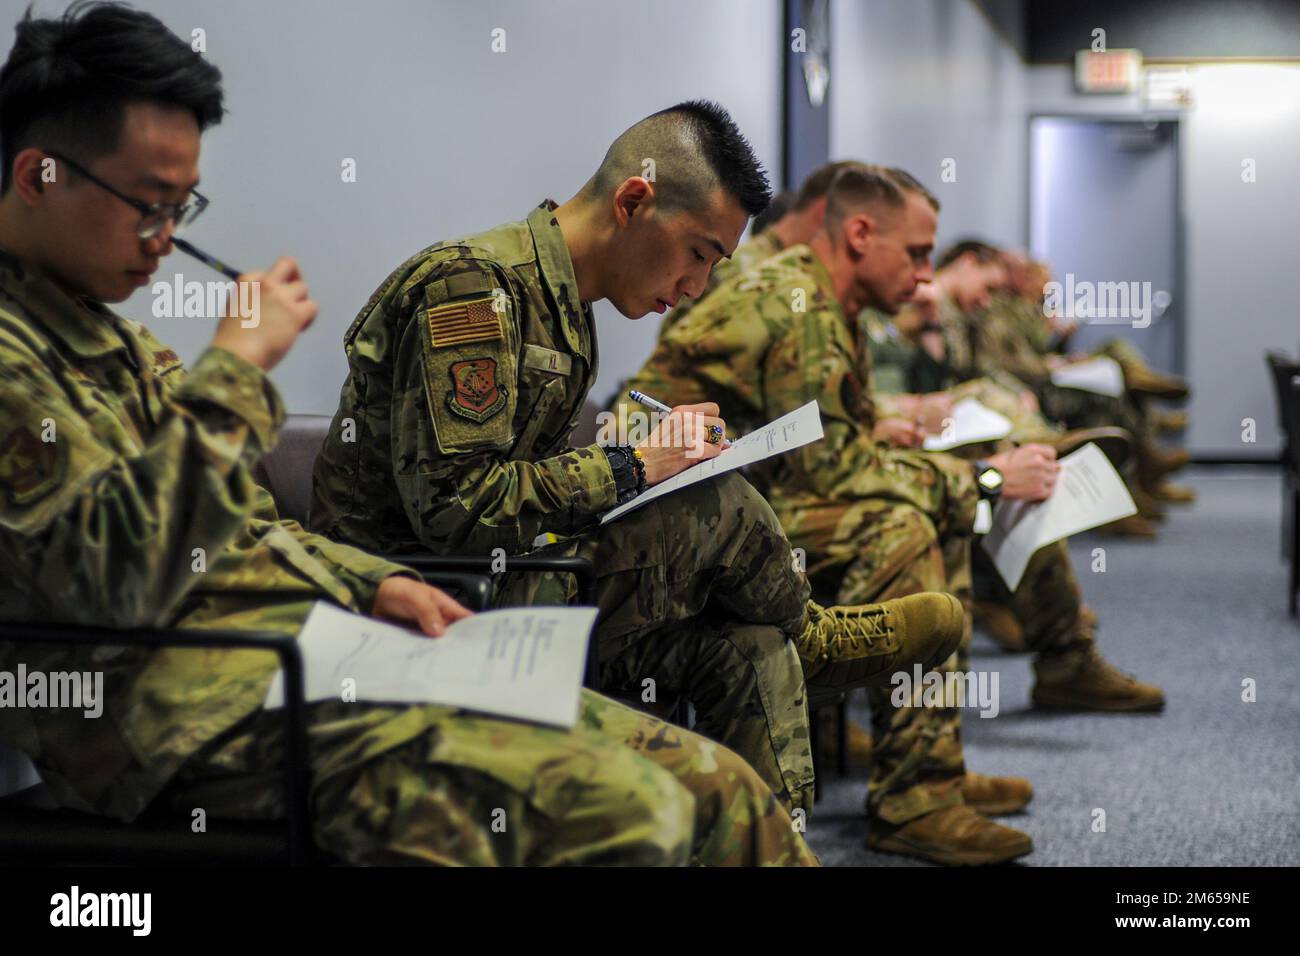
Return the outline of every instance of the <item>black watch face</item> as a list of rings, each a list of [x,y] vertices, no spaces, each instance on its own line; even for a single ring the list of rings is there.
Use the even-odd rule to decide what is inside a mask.
[[[986,492],[995,493],[1001,490],[1003,483],[1003,476],[996,468],[987,468],[981,471],[977,479],[980,485]]]

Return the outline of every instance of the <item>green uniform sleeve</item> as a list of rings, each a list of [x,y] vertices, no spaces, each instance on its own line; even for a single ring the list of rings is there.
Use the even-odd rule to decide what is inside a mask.
[[[788,456],[794,484],[824,498],[880,497],[910,504],[934,518],[941,527],[962,532],[971,530],[978,497],[970,464],[950,456],[894,447],[876,441],[863,423],[864,401],[852,351],[852,337],[837,310],[822,306],[792,318],[789,334],[779,336],[767,355],[764,368],[768,399],[767,415],[773,419],[811,400],[818,401],[824,433],[824,440],[804,446]]]
[[[371,612],[379,585],[389,576],[400,575],[422,581],[421,576],[414,570],[359,549],[307,531],[296,521],[280,518],[273,499],[269,492],[259,486],[256,491],[254,514],[251,531],[258,536],[276,526],[295,540],[311,558],[323,565],[329,574],[349,589],[361,613]]]
[[[522,369],[521,300],[528,292],[514,287],[509,272],[490,260],[462,257],[445,261],[405,286],[395,305],[382,300],[376,307],[405,310],[395,325],[403,331],[396,352],[391,408],[393,471],[407,516],[419,540],[433,550],[485,553],[499,547],[515,554],[527,551],[540,533],[571,534],[616,504],[617,493],[607,457],[597,444],[532,461],[530,453],[538,431],[562,403],[572,401],[575,385],[561,374]],[[521,374],[541,375],[540,397],[521,414],[518,399]]]
[[[208,349],[166,403],[166,411],[139,454],[122,455],[99,436],[111,415],[97,405],[89,385],[57,377],[43,348],[17,333],[0,334],[0,541],[3,562],[55,620],[123,627],[163,625],[185,594],[203,578],[193,569],[198,548],[210,557],[225,547],[252,511],[258,489],[249,472],[258,457],[273,444],[284,415],[277,393],[260,370],[223,349]]]

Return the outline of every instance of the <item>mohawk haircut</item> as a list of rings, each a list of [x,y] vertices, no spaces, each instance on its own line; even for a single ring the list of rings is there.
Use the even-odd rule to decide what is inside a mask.
[[[628,178],[644,175],[643,162],[653,160],[657,201],[669,211],[704,208],[714,190],[720,187],[752,217],[763,211],[772,198],[768,178],[751,147],[723,107],[707,100],[686,101],[651,115],[626,130],[611,145],[597,171],[582,190],[589,194],[607,194]]]

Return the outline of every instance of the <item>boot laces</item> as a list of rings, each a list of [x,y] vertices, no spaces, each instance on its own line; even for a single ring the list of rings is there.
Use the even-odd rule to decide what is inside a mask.
[[[816,635],[819,641],[829,644],[833,642],[845,643],[856,649],[861,642],[868,648],[874,647],[876,638],[885,639],[893,630],[889,616],[883,609],[876,607],[835,607],[822,609],[822,614],[816,624]]]

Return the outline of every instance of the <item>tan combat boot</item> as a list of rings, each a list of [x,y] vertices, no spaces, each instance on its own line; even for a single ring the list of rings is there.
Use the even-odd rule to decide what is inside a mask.
[[[1182,468],[1190,462],[1190,454],[1184,450],[1164,451],[1149,443],[1139,445],[1137,472],[1139,483],[1149,491],[1159,485],[1167,475]]]
[[[1037,679],[1031,695],[1034,704],[1040,707],[1058,709],[1130,712],[1139,711],[1158,711],[1164,707],[1165,697],[1160,688],[1139,681],[1131,675],[1124,674],[1104,659],[1093,645],[1083,652],[1069,650],[1055,655],[1043,654],[1035,664]]]
[[[1021,811],[1032,800],[1033,788],[1026,778],[989,776],[967,771],[961,785],[961,791],[964,803],[979,813],[988,816],[1011,814]]]
[[[1186,430],[1189,424],[1189,419],[1187,411],[1171,411],[1155,410],[1150,413],[1151,421],[1157,432],[1162,434],[1180,432]]]
[[[976,601],[973,608],[974,620],[994,641],[1008,651],[1021,652],[1026,650],[1023,628],[1011,610],[1004,604],[986,601]]]
[[[891,825],[873,818],[866,842],[868,848],[915,857],[946,865],[982,865],[1006,862],[1033,852],[1032,841],[1027,834],[987,819],[969,806],[960,804],[929,813],[900,825]]]
[[[1104,534],[1120,537],[1151,539],[1157,538],[1158,526],[1151,520],[1139,514],[1135,514],[1098,527],[1097,531]]]
[[[820,690],[846,689],[886,681],[893,672],[919,663],[928,668],[942,662],[960,646],[965,623],[962,605],[954,596],[945,593],[923,592],[873,605],[823,607],[810,599],[805,626],[796,643],[807,681],[816,678]]]
[[[1124,368],[1125,384],[1129,391],[1162,399],[1173,400],[1185,399],[1191,394],[1185,381],[1179,377],[1162,374],[1145,367],[1134,364],[1130,364]]]
[[[1135,481],[1127,482],[1127,488],[1137,508],[1140,516],[1152,521],[1164,520],[1166,512],[1162,504]]]
[[[1196,501],[1196,492],[1192,489],[1185,486],[1177,485],[1170,482],[1162,482],[1150,491],[1154,497],[1163,502],[1177,504],[1190,504]]]

